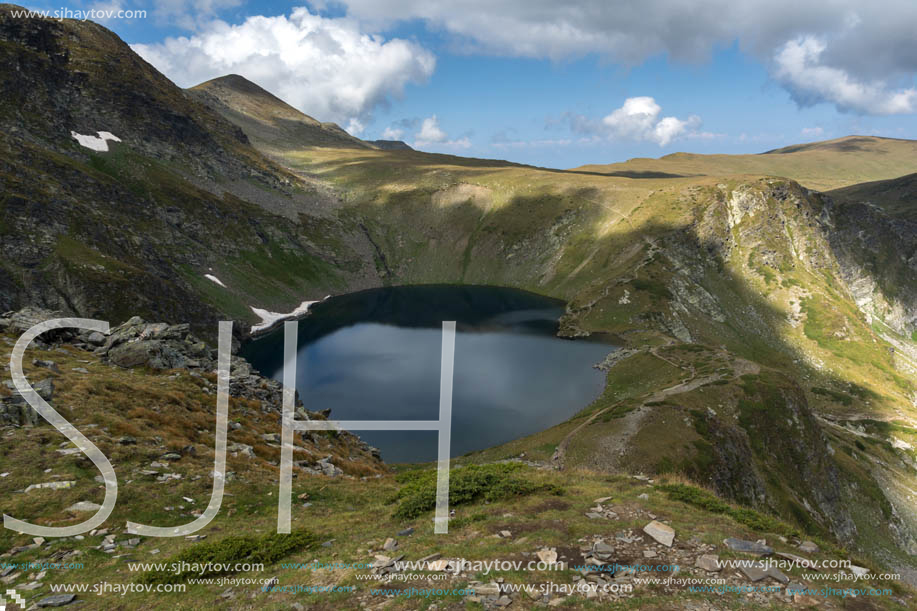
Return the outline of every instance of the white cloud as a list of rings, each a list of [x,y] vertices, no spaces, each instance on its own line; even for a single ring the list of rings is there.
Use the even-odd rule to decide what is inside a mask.
[[[188,87],[218,76],[235,73],[248,78],[304,112],[324,121],[332,120],[359,131],[367,123],[375,106],[387,104],[388,98],[400,96],[408,83],[424,83],[433,73],[436,64],[434,55],[415,43],[400,39],[386,40],[379,36],[363,33],[356,21],[346,18],[324,18],[301,7],[294,8],[289,16],[252,16],[236,26],[220,21],[210,21],[197,33],[189,37],[168,38],[162,43],[133,45],[134,50],[180,86]]]
[[[600,121],[594,121],[580,115],[568,116],[573,131],[597,137],[605,136],[612,139],[655,142],[662,147],[666,146],[676,139],[683,137],[712,138],[717,136],[708,132],[696,132],[702,123],[700,117],[693,115],[685,119],[670,116],[659,118],[662,110],[653,97],[641,96],[626,99],[623,105],[606,116]]]
[[[433,116],[423,119],[420,131],[415,134],[414,148],[430,148],[467,149],[472,145],[468,137],[451,140],[448,134],[440,128],[437,116],[434,114]]]
[[[416,135],[418,142],[429,143],[441,143],[448,140],[448,136],[444,131],[440,129],[437,116],[434,115],[423,120],[420,132]]]
[[[801,134],[806,137],[816,138],[820,138],[824,135],[824,131],[822,127],[818,126],[810,128],[804,128],[801,130]]]
[[[842,69],[822,64],[822,56],[827,48],[825,42],[813,36],[807,36],[787,42],[775,55],[775,78],[784,85],[799,105],[808,106],[821,102],[830,102],[835,104],[839,110],[879,115],[914,113],[917,106],[917,89],[911,88],[894,90],[882,82],[864,82],[855,79]]]
[[[365,127],[364,123],[360,120],[356,118],[350,118],[347,125],[345,129],[350,135],[355,136],[359,136],[364,131]]]
[[[861,0],[824,0],[816,3],[791,0],[696,0],[690,2],[667,0],[644,0],[637,2],[582,0],[567,2],[544,0],[454,0],[447,3],[421,0],[343,0],[349,15],[380,27],[399,21],[418,19],[449,33],[459,50],[489,54],[562,60],[595,54],[610,62],[634,65],[661,54],[679,61],[705,61],[716,48],[727,48],[737,43],[741,50],[772,66],[775,55],[806,36],[824,44],[815,65],[825,70],[814,70],[810,62],[796,80],[784,71],[778,80],[793,93],[798,102],[808,104],[823,101],[837,104],[840,110],[885,114],[911,107],[908,85],[891,85],[902,80],[912,84],[917,67],[917,36],[913,35],[917,17],[917,3],[912,0],[877,0],[865,6]],[[804,78],[811,73],[823,80],[820,87],[808,87]],[[831,86],[830,79],[839,78],[840,84]],[[862,88],[850,94],[844,90]]]
[[[404,134],[404,130],[396,128],[388,127],[382,132],[381,139],[386,140],[400,140]]]

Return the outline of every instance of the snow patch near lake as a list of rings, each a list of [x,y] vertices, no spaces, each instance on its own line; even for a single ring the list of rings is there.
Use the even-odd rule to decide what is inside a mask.
[[[269,328],[281,321],[292,318],[304,315],[308,312],[310,307],[314,304],[329,298],[330,294],[322,300],[308,301],[302,302],[296,309],[289,313],[285,314],[277,313],[250,306],[251,310],[262,319],[262,322],[251,327],[251,332],[258,332]]]
[[[203,274],[206,279],[210,280],[215,283],[224,288],[228,288],[226,286],[220,279],[213,275],[209,274]]]
[[[75,131],[71,131],[71,135],[82,146],[98,152],[105,152],[109,151],[108,141],[121,142],[121,139],[109,132],[105,131],[99,131],[97,136],[79,134]]]

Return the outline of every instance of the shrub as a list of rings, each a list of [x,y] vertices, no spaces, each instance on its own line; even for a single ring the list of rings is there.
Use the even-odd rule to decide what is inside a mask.
[[[659,487],[670,499],[686,503],[712,513],[723,514],[729,516],[737,522],[759,532],[768,532],[790,536],[795,536],[799,534],[797,530],[775,518],[749,508],[735,507],[725,502],[706,490],[684,484],[666,484]]]
[[[449,494],[449,505],[453,507],[478,500],[495,501],[515,496],[523,496],[538,493],[558,495],[563,494],[563,490],[555,485],[533,482],[522,474],[523,465],[516,463],[500,463],[496,464],[464,466],[450,471]],[[435,507],[436,477],[436,470],[415,470],[400,474],[396,479],[403,485],[391,500],[399,503],[394,516],[403,519],[413,519]]]
[[[139,576],[138,582],[146,584],[167,583],[179,583],[190,577],[206,577],[233,572],[233,567],[238,563],[260,563],[266,565],[272,564],[292,553],[314,547],[318,539],[308,530],[296,530],[288,534],[274,533],[260,537],[248,536],[232,536],[213,542],[193,545],[174,556],[165,564],[169,566],[178,566],[197,565],[195,569],[177,571],[157,570],[145,572]]]

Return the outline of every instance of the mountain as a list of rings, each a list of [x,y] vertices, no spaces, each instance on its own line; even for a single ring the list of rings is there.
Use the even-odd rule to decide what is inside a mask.
[[[819,190],[831,190],[863,182],[895,178],[912,172],[917,165],[917,141],[869,136],[849,136],[833,140],[791,146],[754,155],[708,155],[676,153],[657,159],[638,158],[621,163],[602,165],[587,165],[575,169],[609,175],[640,177],[645,176],[700,176],[733,174],[782,176],[793,179],[808,188]]]
[[[335,123],[323,123],[299,111],[245,78],[237,75],[228,75],[205,82],[187,90],[189,94],[211,108],[242,129],[255,145],[265,151],[278,152],[300,148],[306,143],[313,146],[367,149],[376,148],[371,144],[350,135]]]
[[[0,310],[11,310],[26,304],[122,322],[136,313],[149,319],[191,322],[199,332],[214,334],[217,320],[228,315],[247,322],[258,321],[250,307],[279,311],[304,293],[339,291],[342,275],[355,287],[368,272],[346,244],[366,241],[358,228],[347,228],[329,216],[338,199],[327,186],[284,169],[253,147],[244,132],[161,75],[111,32],[94,23],[15,18],[8,4],[0,9],[0,86],[5,96],[0,115],[0,177],[4,186],[0,201]],[[206,278],[207,274],[220,279],[229,290]],[[348,270],[340,274],[329,270],[339,266]]]
[[[384,150],[415,150],[404,142],[399,140],[375,140],[369,142],[375,146],[375,147]]]
[[[915,142],[858,136],[753,155],[674,155],[563,171],[504,162],[372,147],[313,120],[239,77],[224,77],[186,91],[169,82],[105,28],[88,22],[13,19],[7,6],[0,11],[0,88],[13,102],[0,108],[0,310],[37,306],[118,323],[136,315],[173,324],[189,323],[199,336],[212,339],[218,319],[234,319],[239,329],[259,320],[250,307],[286,313],[305,300],[389,284],[460,283],[514,286],[566,300],[561,332],[569,337],[601,333],[616,337],[623,348],[603,364],[607,383],[601,397],[569,421],[535,435],[462,459],[485,466],[524,455],[535,469],[526,482],[568,482],[571,498],[559,501],[543,487],[531,507],[548,516],[581,517],[604,480],[615,487],[632,528],[638,522],[630,475],[695,485],[678,502],[654,487],[647,501],[672,516],[699,504],[753,523],[770,541],[792,532],[915,582],[917,459],[917,235],[913,223]],[[356,525],[364,488],[376,504],[405,482],[391,479],[348,487],[303,486],[303,491]],[[88,359],[99,377],[62,395],[69,404],[116,405],[121,376],[108,377],[107,364]],[[201,428],[199,410],[182,402],[177,381],[137,369],[143,388],[162,388],[156,404],[177,405],[188,429]],[[496,514],[481,503],[456,528],[471,540],[478,520],[503,531],[507,503]],[[327,515],[320,523],[346,542],[347,554],[371,547]],[[43,433],[27,431],[15,447],[24,462]],[[270,519],[250,488],[238,507],[251,506],[266,526]],[[715,524],[703,540],[716,545],[737,523]],[[257,450],[265,462],[276,458],[269,441]],[[507,489],[534,489],[513,479]],[[257,415],[260,404],[239,404]]]

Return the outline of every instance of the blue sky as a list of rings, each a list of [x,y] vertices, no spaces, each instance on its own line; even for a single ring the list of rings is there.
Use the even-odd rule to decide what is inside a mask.
[[[545,0],[454,0],[446,4],[407,0],[348,0],[331,3],[245,2],[241,0],[144,1],[109,0],[65,5],[72,9],[147,10],[146,19],[99,19],[181,87],[231,72],[241,73],[319,120],[333,120],[362,138],[398,137],[423,150],[505,159],[552,167],[570,167],[685,151],[707,153],[757,152],[799,142],[856,134],[917,138],[915,2],[892,0],[871,3],[866,12],[856,0],[794,1],[650,0],[640,3],[585,0],[561,3]],[[62,4],[32,2],[29,8],[58,10]]]

